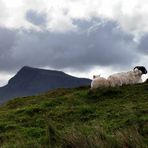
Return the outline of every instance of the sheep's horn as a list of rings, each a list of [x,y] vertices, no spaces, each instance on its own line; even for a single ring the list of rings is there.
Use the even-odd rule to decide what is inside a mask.
[[[145,74],[147,74],[147,70],[145,70]]]
[[[140,67],[136,66],[133,70],[135,70],[137,68],[138,69]]]
[[[145,67],[143,66],[137,66],[133,69],[134,71],[137,67],[137,69],[142,71],[143,74],[147,74],[147,71]]]

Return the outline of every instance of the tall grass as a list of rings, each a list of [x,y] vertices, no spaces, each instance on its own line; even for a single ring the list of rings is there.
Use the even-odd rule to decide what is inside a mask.
[[[126,129],[117,131],[115,134],[109,135],[104,131],[101,129],[97,129],[93,131],[92,131],[90,135],[87,135],[82,132],[74,130],[64,135],[64,139],[62,144],[62,148],[144,148],[144,147],[146,148],[146,146],[144,146],[142,142],[142,138],[136,128],[131,127]]]
[[[1,148],[146,148],[142,142],[142,138],[138,131],[139,130],[135,127],[130,127],[125,129],[119,130],[114,133],[108,134],[101,128],[94,128],[93,130],[86,134],[87,133],[82,130],[83,129],[73,128],[67,131],[59,133],[54,126],[50,123],[48,123],[46,127],[46,130],[44,138],[39,142],[26,137],[22,137],[18,135],[16,137],[16,141],[11,141],[11,140],[6,143],[1,144]]]
[[[101,88],[90,92],[88,88],[83,87],[71,89],[60,89],[48,92],[44,94],[22,98],[18,98],[10,101],[7,104],[0,107],[0,148],[145,148],[148,144],[148,84],[138,84],[140,85],[127,86],[116,88]]]

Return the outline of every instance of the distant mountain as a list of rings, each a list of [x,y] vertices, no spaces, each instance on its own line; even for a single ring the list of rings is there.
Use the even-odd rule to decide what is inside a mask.
[[[69,88],[87,85],[89,85],[91,80],[90,79],[80,78],[74,77],[69,75],[65,73],[60,71],[50,70],[41,69],[29,67],[25,66],[19,71],[18,72],[15,76],[11,78],[6,86],[0,88],[0,103],[6,102],[8,100],[17,97],[27,96],[34,95],[47,91],[52,89],[61,88]]]

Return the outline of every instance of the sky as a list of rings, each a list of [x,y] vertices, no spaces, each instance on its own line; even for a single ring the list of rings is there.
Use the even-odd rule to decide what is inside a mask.
[[[113,73],[132,70],[136,65],[144,65],[148,70],[148,20],[147,22],[148,14],[148,0],[111,0],[113,1],[105,0],[12,0],[0,0],[0,11],[1,9],[0,18],[0,86],[5,85],[10,78],[16,74],[16,72],[24,66],[29,66],[50,69],[61,70],[72,75],[79,77],[85,77],[92,78],[93,75],[100,75],[106,77]],[[143,78],[146,79],[147,75]]]

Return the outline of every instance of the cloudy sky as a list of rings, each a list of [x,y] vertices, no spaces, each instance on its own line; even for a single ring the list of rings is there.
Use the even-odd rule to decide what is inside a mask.
[[[91,78],[93,74],[100,74],[106,77],[110,74],[116,72],[129,70],[138,65],[143,65],[148,68],[148,0],[111,0],[113,1],[105,0],[12,0],[0,0],[0,77],[0,86],[5,85],[10,77],[11,77],[24,65],[43,68],[62,70],[76,76],[83,77],[87,77]]]

